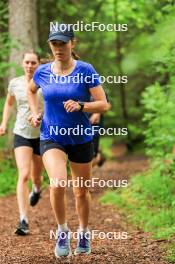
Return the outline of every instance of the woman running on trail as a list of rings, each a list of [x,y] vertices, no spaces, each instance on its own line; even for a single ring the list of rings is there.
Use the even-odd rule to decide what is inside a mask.
[[[29,201],[31,206],[34,206],[38,201],[40,197],[41,189],[41,183],[42,161],[40,154],[39,143],[39,135],[40,131],[39,128],[35,129],[29,124],[28,119],[30,112],[27,95],[27,88],[28,84],[32,77],[34,72],[39,64],[39,58],[37,54],[32,51],[25,53],[23,58],[22,65],[24,71],[24,75],[11,80],[8,87],[8,92],[5,103],[3,113],[2,121],[0,127],[0,135],[5,135],[7,126],[15,101],[17,106],[17,113],[16,120],[13,132],[14,132],[14,152],[18,171],[17,194],[17,198],[19,210],[20,217],[19,224],[15,232],[18,235],[25,235],[29,233],[28,216],[28,207]],[[32,179],[33,187],[29,197],[28,183],[31,176]]]
[[[87,113],[91,113],[104,112],[108,110],[108,105],[104,91],[99,82],[99,76],[93,79],[93,75],[97,74],[92,65],[88,63],[74,59],[76,54],[72,51],[75,45],[74,40],[74,33],[70,25],[66,25],[66,29],[62,30],[61,26],[66,24],[59,24],[59,30],[50,32],[48,41],[55,61],[39,66],[30,82],[28,91],[29,103],[32,114],[30,121],[36,128],[39,124],[36,97],[37,88],[41,87],[44,100],[44,114],[41,127],[40,142],[40,149],[43,161],[51,183],[53,179],[60,183],[67,181],[67,175],[66,164],[69,159],[71,172],[73,180],[78,180],[83,179],[83,184],[76,187],[73,183],[73,189],[75,197],[79,223],[78,236],[78,242],[74,254],[89,254],[91,251],[89,235],[87,237],[87,232],[89,233],[88,225],[90,202],[89,190],[85,181],[91,179],[93,152],[92,134],[88,132],[92,129]],[[70,237],[70,230],[67,225],[66,214],[65,187],[61,184],[50,184],[50,200],[58,226],[58,240],[55,247],[55,253],[56,257],[71,256]],[[75,133],[74,129],[78,127],[83,128],[84,133]],[[90,95],[94,96],[94,102],[90,102]],[[78,76],[82,78],[77,82]]]

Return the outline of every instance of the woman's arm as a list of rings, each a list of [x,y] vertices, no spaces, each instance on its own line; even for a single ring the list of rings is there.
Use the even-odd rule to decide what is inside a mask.
[[[93,102],[85,102],[84,105],[83,112],[96,113],[103,113],[109,110],[110,108],[110,106],[108,102],[107,101],[105,93],[101,85],[99,85],[97,86],[89,89],[92,96],[94,100]],[[67,112],[79,111],[81,107],[80,107],[79,103],[72,100],[67,100],[69,101],[64,102],[64,106]]]
[[[29,106],[31,111],[31,115],[29,116],[28,120],[32,126],[37,127],[40,125],[41,121],[42,114],[40,113],[38,113],[38,109],[39,109],[37,93],[37,88],[32,78],[30,82],[29,82],[27,94],[28,98]]]
[[[27,93],[29,105],[31,112],[31,114],[36,115],[38,114],[38,107],[37,92],[37,88],[33,80],[34,79],[31,79],[28,86],[28,90]]]
[[[109,110],[109,108],[110,108],[108,103],[107,100],[105,93],[101,85],[98,85],[97,87],[89,89],[94,101],[92,102],[85,102],[83,110],[83,112],[98,113],[103,113]]]
[[[14,101],[15,103],[15,97],[11,95],[8,92],[4,106],[2,120],[0,127],[0,135],[4,135],[6,131],[8,121],[12,112]]]
[[[93,113],[89,119],[91,124],[94,125],[94,124],[98,124],[100,122],[101,114],[99,113]]]

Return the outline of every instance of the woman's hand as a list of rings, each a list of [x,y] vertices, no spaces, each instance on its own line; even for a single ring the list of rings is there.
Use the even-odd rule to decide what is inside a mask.
[[[31,126],[36,127],[38,127],[41,123],[42,118],[42,114],[41,113],[37,114],[33,115],[35,114],[31,114],[28,118],[28,120]]]
[[[72,112],[79,111],[81,107],[78,102],[71,100],[67,100],[69,101],[63,102],[65,110],[68,112]]]
[[[100,122],[100,118],[101,114],[99,113],[95,113],[91,115],[90,120],[91,124],[98,124]]]
[[[6,126],[2,124],[0,126],[0,136],[2,136],[6,134]]]

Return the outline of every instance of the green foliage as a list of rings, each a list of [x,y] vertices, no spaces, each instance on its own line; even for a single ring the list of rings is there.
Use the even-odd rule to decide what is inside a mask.
[[[175,127],[174,122],[175,118],[174,103],[175,96],[174,91],[168,91],[162,87],[161,87],[159,83],[155,83],[157,84],[151,86],[147,88],[143,94],[143,99],[142,101],[145,107],[145,112],[143,120],[147,122],[147,127],[144,132],[145,138],[145,142],[147,146],[147,154],[152,157],[165,157],[166,154],[170,153],[174,144],[175,140]],[[173,88],[175,87],[170,87]]]
[[[10,193],[14,193],[16,189],[17,175],[15,167],[15,163],[13,159],[3,159],[2,161],[1,159],[0,174],[0,187],[1,185],[0,192],[0,196],[4,196],[10,194]]]
[[[173,33],[174,29],[174,7],[169,8],[170,14],[158,25],[154,25],[154,33],[149,35],[145,32],[139,35],[132,43],[130,47],[131,51],[125,58],[123,62],[123,66],[130,75],[144,70],[144,75],[147,75],[152,82],[151,86],[145,78],[144,91],[141,97],[141,101],[143,108],[143,113],[144,128],[143,133],[145,137],[146,152],[149,157],[151,157],[152,163],[150,170],[143,174],[132,177],[128,188],[123,190],[112,192],[107,192],[101,201],[114,203],[123,210],[127,215],[129,220],[152,234],[154,237],[159,238],[171,239],[172,241],[175,236],[175,212],[174,208],[175,204],[175,197],[174,186],[175,164],[165,165],[165,160],[172,159],[172,149],[175,143],[175,128],[174,124],[175,116],[174,106],[175,102],[175,94],[174,90],[175,82],[174,74],[175,68],[174,62],[175,54],[175,38]],[[135,134],[140,132],[134,124],[128,126],[131,133]],[[174,249],[169,249],[169,260],[174,261]]]
[[[167,257],[168,261],[172,262],[170,263],[175,263],[175,243],[173,243],[170,247],[170,249],[168,251],[168,259]]]
[[[129,187],[122,190],[110,192],[112,191],[108,191],[101,199],[102,202],[107,203],[112,203],[116,205],[122,209],[126,213],[128,218],[131,222],[136,224],[143,228],[146,231],[152,233],[153,236],[157,238],[164,238],[169,239],[175,235],[175,212],[174,208],[175,204],[174,179],[171,172],[168,176],[166,170],[162,170],[158,167],[148,171],[144,174],[132,177],[130,182]]]
[[[7,71],[9,67],[8,59],[10,48],[10,41],[8,31],[8,8],[7,4],[9,4],[5,1],[0,1],[0,14],[1,18],[0,23],[0,63],[0,78],[4,77],[5,74],[7,74]]]
[[[101,137],[100,143],[100,147],[102,150],[105,156],[110,159],[111,157],[112,159],[112,152],[111,150],[112,144],[114,140],[114,139],[115,138],[111,137],[107,136],[109,137]]]

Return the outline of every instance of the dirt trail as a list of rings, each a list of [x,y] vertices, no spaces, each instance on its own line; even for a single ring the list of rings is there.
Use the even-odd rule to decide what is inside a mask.
[[[108,205],[100,205],[99,199],[105,190],[102,188],[96,188],[91,191],[92,200],[91,204],[90,229],[97,230],[104,232],[115,232],[119,235],[123,232],[127,232],[129,238],[125,239],[104,239],[95,238],[92,242],[92,253],[88,256],[74,256],[69,260],[58,260],[54,258],[53,250],[55,243],[55,238],[49,240],[50,230],[56,231],[55,221],[51,209],[49,199],[49,189],[44,190],[41,200],[38,205],[30,210],[30,223],[31,235],[24,237],[18,237],[13,234],[14,229],[18,220],[18,213],[16,201],[16,197],[12,196],[0,199],[0,263],[5,264],[19,264],[23,263],[30,264],[78,263],[94,263],[135,264],[163,264],[170,263],[164,260],[165,252],[161,246],[161,242],[155,241],[149,238],[147,234],[135,228],[127,223],[126,219],[114,206]],[[94,170],[93,176],[104,179],[113,178],[120,180],[123,179],[128,179],[131,175],[144,170],[148,167],[147,161],[144,157],[136,156],[126,157],[117,162],[111,161],[107,162],[102,168]],[[76,231],[78,225],[72,190],[69,188],[67,192],[67,199],[68,205],[67,216],[69,225],[72,231]],[[76,247],[76,240],[72,240],[72,248]]]

